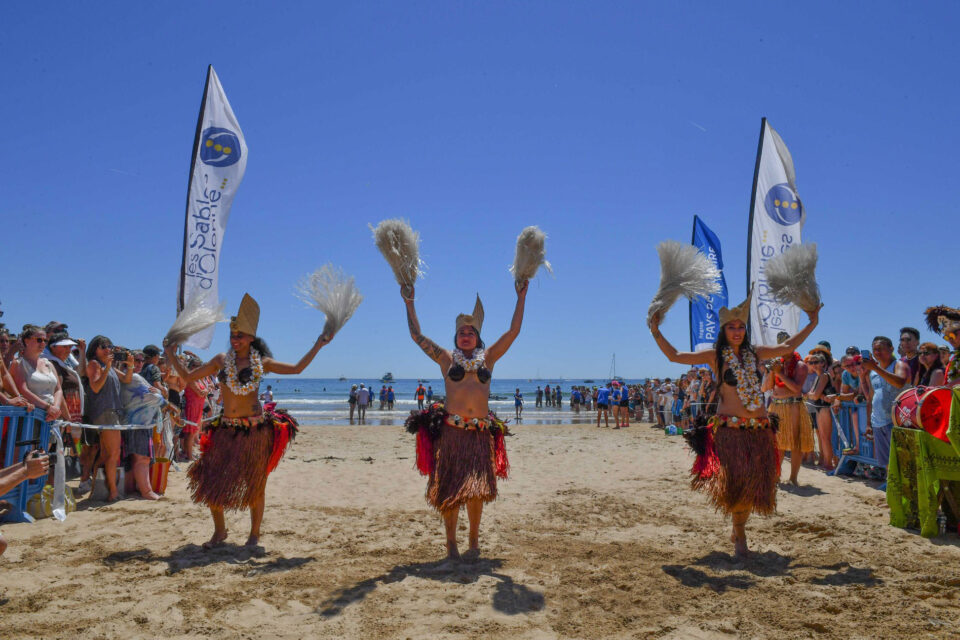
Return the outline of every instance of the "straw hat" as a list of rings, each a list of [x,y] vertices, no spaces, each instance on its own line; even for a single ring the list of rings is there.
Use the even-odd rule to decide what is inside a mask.
[[[460,328],[467,325],[474,327],[474,328],[479,335],[484,318],[484,311],[482,303],[478,295],[477,295],[474,309],[472,315],[463,314],[459,314],[456,319],[456,329],[458,332]]]
[[[249,294],[245,293],[236,316],[231,318],[230,327],[231,331],[243,333],[256,336],[258,326],[260,311],[259,305]]]

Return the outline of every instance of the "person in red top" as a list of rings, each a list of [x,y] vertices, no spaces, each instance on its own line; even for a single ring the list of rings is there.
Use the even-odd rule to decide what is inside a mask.
[[[419,411],[424,409],[425,396],[426,391],[422,384],[423,383],[419,383],[415,393]]]
[[[768,363],[768,372],[765,377],[762,388],[764,392],[772,390],[772,396],[769,413],[779,416],[779,429],[777,433],[777,447],[782,459],[788,451],[791,455],[791,472],[789,481],[791,485],[798,486],[798,474],[805,454],[812,452],[814,448],[812,421],[803,401],[802,386],[808,374],[808,369],[797,352],[787,356],[776,358]],[[789,334],[781,331],[778,337],[779,345],[789,339]]]

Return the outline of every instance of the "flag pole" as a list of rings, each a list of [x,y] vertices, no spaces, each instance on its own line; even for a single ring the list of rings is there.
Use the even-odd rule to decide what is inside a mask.
[[[203,118],[212,71],[212,64],[209,64],[208,71],[199,112],[194,141],[191,150],[191,161],[188,176],[188,186],[186,200],[186,208],[184,228],[182,260],[177,301],[177,313],[183,310],[185,303],[184,297],[186,269],[189,217],[190,210],[191,188],[195,166],[198,147],[202,131]]]
[[[690,340],[691,345],[690,350],[695,351],[693,324],[693,300],[688,300],[688,317]],[[698,217],[695,213],[693,220],[691,239],[691,245],[695,245],[696,237],[696,230]]]
[[[751,267],[753,226],[757,186],[763,147],[764,137],[766,126],[766,118],[762,116],[761,123],[761,127],[756,158],[751,195],[748,223],[748,237],[747,260],[746,283],[746,295],[750,296],[751,281],[750,283]]]

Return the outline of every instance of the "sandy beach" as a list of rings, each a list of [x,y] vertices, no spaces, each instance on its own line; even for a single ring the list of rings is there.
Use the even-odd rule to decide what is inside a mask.
[[[685,481],[691,458],[681,440],[643,425],[620,431],[583,426],[517,426],[508,441],[512,478],[500,485],[500,498],[485,510],[481,536],[484,557],[474,564],[445,565],[441,521],[423,500],[424,481],[413,468],[413,439],[399,427],[307,427],[270,480],[261,553],[242,549],[249,522],[247,513],[228,514],[231,545],[206,553],[199,548],[212,529],[207,511],[188,500],[184,473],[171,472],[166,498],[158,504],[132,499],[110,505],[86,502],[62,524],[51,520],[2,527],[11,547],[0,561],[0,638],[475,638],[955,638],[960,620],[960,545],[956,536],[932,541],[889,526],[884,494],[861,480],[834,478],[804,468],[801,490],[779,492],[776,516],[751,519],[747,529],[754,557],[745,563],[733,560],[728,525]]]

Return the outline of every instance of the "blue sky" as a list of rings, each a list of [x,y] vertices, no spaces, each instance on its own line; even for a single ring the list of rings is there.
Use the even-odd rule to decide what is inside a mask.
[[[790,147],[808,216],[803,238],[820,244],[820,281],[826,306],[813,340],[829,339],[837,350],[922,322],[922,309],[937,302],[960,306],[951,282],[954,242],[950,211],[958,168],[957,3],[796,3],[420,2],[412,3],[65,3],[4,5],[0,11],[0,52],[4,61],[0,210],[5,229],[2,305],[8,325],[62,319],[77,336],[101,333],[132,347],[159,340],[174,319],[190,153],[207,64],[214,64],[246,136],[250,158],[223,244],[219,292],[233,310],[247,290],[262,304],[261,332],[280,358],[294,360],[311,345],[324,322],[291,294],[297,278],[329,260],[355,275],[365,300],[352,320],[306,372],[309,376],[435,376],[435,367],[409,339],[397,286],[371,239],[367,224],[402,215],[420,231],[429,274],[417,287],[423,331],[442,344],[451,344],[456,313],[470,311],[477,291],[486,306],[485,338],[492,341],[509,324],[514,298],[508,267],[518,231],[532,223],[545,229],[556,277],[543,275],[531,284],[523,333],[496,369],[500,377],[603,376],[615,351],[619,375],[675,374],[644,328],[645,309],[658,284],[657,242],[669,238],[689,242],[693,214],[699,214],[722,238],[728,285],[736,302],[745,292],[747,214],[760,118],[766,115]],[[686,306],[670,312],[663,330],[678,346],[688,347]],[[226,346],[226,326],[220,326],[214,346]]]

